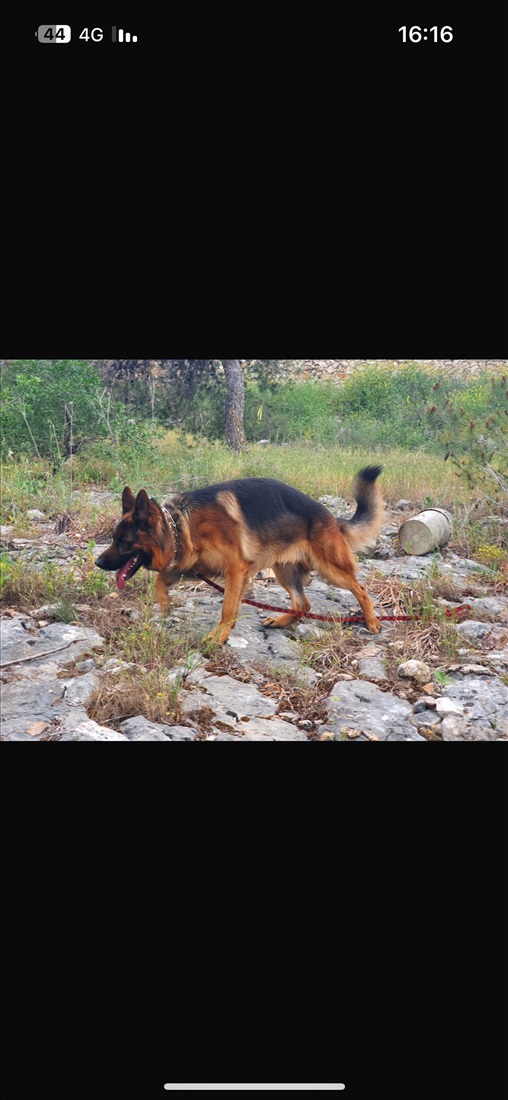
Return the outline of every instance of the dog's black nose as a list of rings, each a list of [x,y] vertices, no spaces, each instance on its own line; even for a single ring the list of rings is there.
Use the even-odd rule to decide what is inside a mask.
[[[104,562],[102,554],[95,562],[95,565],[100,568],[104,568]]]

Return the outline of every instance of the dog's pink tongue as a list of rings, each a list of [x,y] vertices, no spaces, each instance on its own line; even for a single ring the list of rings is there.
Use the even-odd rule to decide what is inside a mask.
[[[132,557],[121,570],[116,573],[116,586],[120,591],[124,589],[127,577],[131,566],[134,559]]]

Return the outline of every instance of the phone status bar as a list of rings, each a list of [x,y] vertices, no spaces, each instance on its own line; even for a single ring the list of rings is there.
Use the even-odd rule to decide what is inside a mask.
[[[86,27],[75,33],[74,40],[90,43],[99,43],[109,39],[114,44],[136,44],[139,40],[138,34],[120,27],[112,26],[109,31],[99,27],[90,28]],[[35,33],[39,43],[46,44],[66,44],[72,41],[72,31],[70,25],[40,25]]]

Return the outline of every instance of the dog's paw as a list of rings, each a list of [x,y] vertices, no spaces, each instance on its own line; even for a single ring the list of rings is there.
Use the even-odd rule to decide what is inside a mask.
[[[295,624],[296,618],[295,616],[288,614],[274,617],[270,617],[263,622],[263,626],[266,628],[273,628],[278,629],[287,628]]]
[[[211,632],[205,637],[204,641],[213,645],[224,645],[228,640],[231,632],[231,628],[225,628],[223,629],[219,628]]]
[[[369,622],[368,628],[371,632],[377,634],[381,633],[382,629],[382,624],[379,620],[375,619],[371,625]]]

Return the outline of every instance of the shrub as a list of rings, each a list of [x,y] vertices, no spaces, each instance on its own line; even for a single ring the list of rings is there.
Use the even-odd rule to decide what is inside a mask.
[[[464,479],[470,487],[477,488],[488,499],[506,503],[508,499],[508,380],[505,375],[492,377],[488,386],[483,381],[479,394],[472,390],[452,399],[447,397],[439,381],[433,388],[435,401],[428,411],[429,421],[434,424],[439,418],[440,424],[436,439],[445,452],[445,461],[451,460],[458,476]]]
[[[3,406],[2,427],[2,452],[38,454],[42,457],[65,458],[68,453],[68,423],[65,410],[72,405],[73,441],[78,448],[84,440],[96,437],[102,433],[96,403],[97,393],[102,390],[101,380],[95,368],[84,360],[15,360],[1,366]]]

